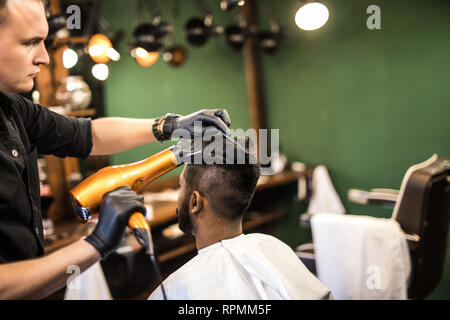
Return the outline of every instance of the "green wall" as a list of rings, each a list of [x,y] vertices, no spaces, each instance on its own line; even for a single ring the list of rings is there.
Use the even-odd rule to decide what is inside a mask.
[[[287,37],[273,56],[262,55],[262,59],[268,128],[280,128],[280,144],[289,161],[300,161],[312,166],[325,163],[348,212],[389,218],[392,211],[376,207],[351,204],[346,201],[347,189],[354,187],[369,189],[376,187],[399,188],[403,174],[409,166],[427,159],[434,153],[450,156],[450,61],[450,18],[450,1],[398,1],[335,0],[323,1],[330,10],[330,19],[323,28],[312,32],[300,31],[293,22],[298,0],[269,1],[276,15],[287,30]],[[179,69],[170,68],[162,59],[150,68],[141,68],[126,52],[131,33],[131,23],[136,1],[114,1],[103,1],[101,13],[116,27],[126,30],[126,38],[121,44],[122,60],[110,64],[111,74],[104,87],[107,116],[154,117],[170,112],[185,114],[204,108],[226,107],[236,128],[248,128],[250,124],[243,58],[242,53],[235,52],[226,46],[223,38],[212,39],[205,47],[197,48],[188,46],[180,29],[176,33],[176,40],[188,47],[188,61]],[[305,209],[303,204],[293,203],[289,197],[285,201],[291,201],[291,214],[278,224],[278,235],[292,246],[300,243],[306,231],[298,229],[298,213]],[[125,163],[141,159],[169,145],[157,143],[116,155],[112,159],[114,163]],[[450,247],[449,243],[444,279],[430,298],[450,298]],[[376,3],[381,9],[381,30],[367,30],[366,25],[366,7]],[[178,26],[183,26],[186,20],[199,13],[191,1],[183,1]],[[232,15],[219,11],[218,1],[207,1],[216,14],[216,23],[226,25],[233,21]],[[165,16],[169,13],[171,2],[158,1]],[[261,15],[260,26],[268,26]]]
[[[102,2],[102,13],[116,28],[125,30],[126,36],[121,45],[122,59],[116,63],[110,63],[110,77],[105,84],[106,112],[108,116],[147,117],[153,118],[170,112],[182,114],[187,114],[203,108],[226,108],[233,122],[233,128],[248,128],[250,121],[247,104],[246,87],[244,68],[244,62],[241,54],[231,51],[225,44],[223,38],[212,38],[205,47],[196,48],[188,46],[181,29],[189,18],[199,16],[199,12],[192,1],[181,1],[180,14],[177,25],[178,29],[175,35],[175,43],[184,45],[188,51],[188,57],[186,63],[179,68],[174,68],[170,66],[160,58],[153,66],[146,68],[139,66],[133,58],[126,52],[131,42],[132,26],[132,19],[137,1],[127,1],[127,8],[122,1],[108,1]],[[114,156],[112,161],[119,163],[134,161],[161,150],[171,143],[160,144],[156,143]],[[164,19],[168,19],[173,1],[158,1]],[[230,17],[219,9],[214,21],[219,24],[231,22]]]

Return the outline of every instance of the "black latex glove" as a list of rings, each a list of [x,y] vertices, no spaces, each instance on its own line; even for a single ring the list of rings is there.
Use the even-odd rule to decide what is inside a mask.
[[[117,248],[121,241],[130,216],[135,212],[140,212],[145,214],[146,210],[143,204],[143,196],[137,194],[128,186],[124,186],[116,189],[105,194],[103,197],[100,209],[99,220],[95,229],[85,240],[95,247],[101,255],[102,259],[104,259]]]
[[[184,129],[188,131],[192,137],[198,134],[202,134],[206,129],[216,128],[229,136],[230,132],[229,127],[231,124],[229,116],[225,109],[204,109],[185,116],[173,114],[168,114],[164,117],[161,137],[157,139],[161,141],[165,140],[169,140],[176,129]],[[194,132],[194,126],[195,122],[201,122],[202,128],[202,132]]]

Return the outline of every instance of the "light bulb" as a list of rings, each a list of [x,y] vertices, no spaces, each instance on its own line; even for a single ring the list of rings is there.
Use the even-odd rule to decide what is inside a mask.
[[[110,58],[107,53],[108,48],[112,48],[112,45],[110,39],[106,36],[102,34],[95,34],[89,39],[88,50],[89,54],[94,62],[101,64],[107,63],[110,59]]]
[[[163,60],[167,62],[171,60],[173,57],[173,56],[172,52],[166,51],[168,52],[164,52],[163,55]]]
[[[329,13],[327,7],[321,3],[315,2],[311,2],[313,3],[308,3],[299,8],[295,16],[295,21],[297,26],[302,29],[308,31],[315,30],[323,26],[327,21],[329,17]]]
[[[73,67],[77,64],[78,60],[78,56],[76,52],[72,49],[70,48],[68,48],[64,50],[62,60],[63,58],[63,66],[67,69],[69,69]]]
[[[105,64],[96,64],[92,67],[91,71],[94,77],[99,80],[103,81],[107,79],[109,74],[109,69],[107,65]]]
[[[154,64],[157,60],[159,56],[159,52],[150,52],[140,47],[138,47],[134,52],[135,57],[138,64],[144,67],[148,67]]]
[[[102,45],[93,45],[89,47],[89,54],[93,57],[98,57],[106,53],[106,47]]]
[[[139,47],[137,48],[136,49],[136,53],[135,51],[136,56],[142,58],[146,58],[148,54],[147,50],[144,49],[140,47]]]
[[[120,55],[118,51],[113,48],[107,48],[106,51],[106,53],[111,60],[115,61],[119,61],[120,57]]]

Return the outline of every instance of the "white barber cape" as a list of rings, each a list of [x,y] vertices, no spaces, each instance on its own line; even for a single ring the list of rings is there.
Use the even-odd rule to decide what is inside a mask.
[[[193,299],[211,300],[226,299],[330,299],[330,291],[314,275],[309,272],[290,247],[272,236],[254,233],[220,241],[198,251],[198,255],[192,259],[168,277],[163,283],[164,288],[168,299],[178,299],[182,300]],[[150,295],[149,299],[163,299],[161,288],[159,287]]]
[[[64,300],[112,300],[112,296],[110,292],[109,288],[100,263],[97,262],[79,275],[76,276],[72,275],[68,282],[65,293]],[[67,270],[71,272],[75,271],[75,269],[71,270]]]

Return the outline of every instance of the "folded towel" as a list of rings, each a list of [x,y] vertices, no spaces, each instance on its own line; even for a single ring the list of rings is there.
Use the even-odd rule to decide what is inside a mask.
[[[408,280],[411,270],[410,255],[407,242],[399,225],[394,219],[387,219],[365,216],[318,213],[311,218],[311,224],[315,250],[317,276],[331,291],[335,299],[407,299]]]
[[[307,212],[313,214],[319,212],[334,213],[338,213],[342,214],[345,213],[345,209],[337,193],[334,188],[328,173],[327,168],[323,165],[319,165],[314,169],[312,181],[312,194],[310,202],[308,207]]]

